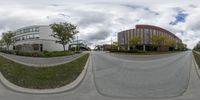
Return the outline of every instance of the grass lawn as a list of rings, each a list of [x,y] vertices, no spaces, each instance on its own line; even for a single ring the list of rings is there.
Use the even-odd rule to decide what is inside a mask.
[[[197,64],[199,67],[200,69],[200,55],[195,52],[193,52],[193,54]]]
[[[87,54],[71,62],[64,64],[50,67],[40,68],[23,65],[22,65],[6,59],[0,56],[0,70],[2,74],[3,74],[5,78],[16,85],[27,88],[38,89],[47,89],[60,87],[70,83],[76,79],[80,74],[84,68],[85,65],[89,56],[89,54]]]

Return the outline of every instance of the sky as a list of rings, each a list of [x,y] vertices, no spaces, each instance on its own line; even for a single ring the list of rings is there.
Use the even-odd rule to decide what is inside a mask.
[[[79,33],[76,35],[81,39],[86,40],[89,46],[92,48],[96,45],[103,44],[109,44],[113,41],[117,41],[117,32],[128,29],[133,29],[138,24],[146,24],[153,25],[161,27],[170,31],[183,40],[183,43],[187,44],[188,48],[192,49],[200,39],[200,0],[137,0],[76,0],[0,0],[0,39],[2,32],[13,31],[17,29],[25,26],[38,25],[48,25],[52,23],[56,23],[68,21],[77,26]]]

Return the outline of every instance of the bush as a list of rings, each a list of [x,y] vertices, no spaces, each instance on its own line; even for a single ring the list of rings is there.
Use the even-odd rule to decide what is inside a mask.
[[[41,52],[28,52],[18,51],[17,50],[16,55],[24,56],[37,57],[43,57],[45,55]]]
[[[10,51],[6,50],[1,50],[1,52],[9,54],[12,54],[21,56],[36,57],[54,57],[63,56],[72,55],[75,53],[71,51],[56,51],[48,52],[50,51],[38,52],[28,52],[20,51],[8,50]]]
[[[52,57],[61,56],[65,56],[74,54],[74,52],[70,51],[55,51],[51,52],[44,52],[44,56],[47,57]]]
[[[9,50],[1,50],[1,52],[9,54],[15,54],[15,51]]]

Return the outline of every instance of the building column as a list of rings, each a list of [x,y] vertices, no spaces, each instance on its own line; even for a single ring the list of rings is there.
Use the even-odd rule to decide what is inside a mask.
[[[143,51],[146,51],[146,48],[144,44],[143,47]]]

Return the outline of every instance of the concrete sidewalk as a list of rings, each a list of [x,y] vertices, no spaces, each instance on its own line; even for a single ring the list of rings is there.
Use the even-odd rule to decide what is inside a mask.
[[[0,56],[1,56],[10,60],[14,61],[14,62],[30,66],[41,67],[45,67],[58,65],[73,61],[74,60],[84,55],[85,54],[87,53],[85,53],[77,54],[68,56],[56,57],[47,58],[35,57],[30,57],[20,56],[9,54],[1,53],[0,51]]]

